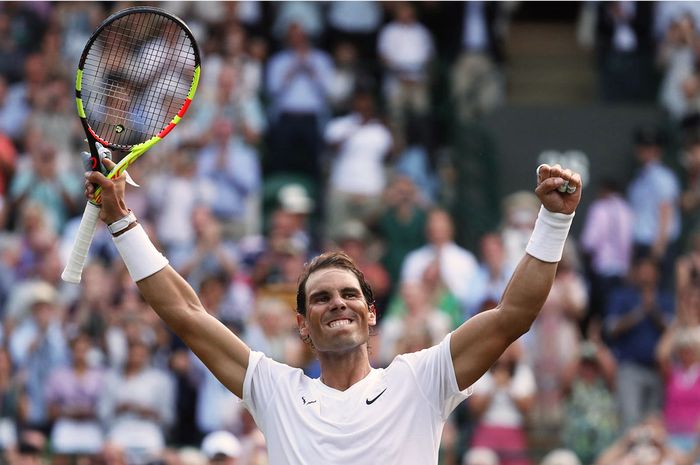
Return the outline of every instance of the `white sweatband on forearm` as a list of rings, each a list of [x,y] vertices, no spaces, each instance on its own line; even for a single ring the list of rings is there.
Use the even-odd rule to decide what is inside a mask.
[[[137,282],[154,274],[164,268],[169,263],[166,257],[157,250],[141,225],[137,224],[135,227],[118,236],[113,238],[114,243],[122,258],[133,280]]]
[[[550,212],[543,206],[541,206],[532,234],[526,248],[526,252],[530,255],[544,262],[559,262],[562,256],[564,247],[575,213],[567,214]]]

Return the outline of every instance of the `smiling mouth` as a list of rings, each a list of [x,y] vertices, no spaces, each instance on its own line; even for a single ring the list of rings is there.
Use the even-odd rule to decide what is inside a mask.
[[[328,326],[332,328],[348,325],[352,322],[348,319],[338,319],[340,320],[335,320],[329,323]]]

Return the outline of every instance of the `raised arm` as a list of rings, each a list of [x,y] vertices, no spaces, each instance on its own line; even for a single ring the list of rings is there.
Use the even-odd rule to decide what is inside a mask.
[[[167,264],[167,260],[157,252],[140,225],[132,222],[122,233],[116,233],[115,242],[123,258],[143,297],[159,316],[187,345],[225,386],[241,399],[250,349],[217,319],[208,313],[191,287],[174,269]],[[98,172],[91,172],[86,178],[86,193],[89,199],[94,193],[93,183],[102,187],[102,204],[100,214],[100,219],[109,225],[128,215],[129,210],[124,201],[125,175],[109,180]],[[110,164],[110,160],[104,162]]]
[[[461,325],[452,335],[450,348],[458,386],[463,390],[470,386],[483,375],[505,350],[511,344],[529,329],[547,298],[553,282],[557,266],[574,212],[580,201],[582,186],[580,175],[557,165],[540,165],[535,192],[543,204],[536,226],[527,248],[527,253],[520,261],[497,307],[474,316]],[[571,193],[557,191],[566,182],[576,190]]]

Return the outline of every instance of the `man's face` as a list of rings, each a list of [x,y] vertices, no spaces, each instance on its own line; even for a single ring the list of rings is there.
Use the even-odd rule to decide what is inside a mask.
[[[296,315],[301,335],[304,339],[309,336],[317,352],[349,352],[367,343],[369,336],[369,327],[376,325],[376,314],[374,308],[370,309],[362,293],[358,279],[351,271],[337,268],[326,268],[314,272],[310,275],[306,283],[306,316]]]

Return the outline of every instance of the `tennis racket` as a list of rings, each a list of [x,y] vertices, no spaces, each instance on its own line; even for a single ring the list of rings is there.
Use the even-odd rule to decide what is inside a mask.
[[[188,109],[194,97],[200,74],[200,53],[193,34],[181,19],[159,8],[139,6],[119,11],[106,19],[93,34],[86,44],[78,65],[75,85],[77,110],[86,135],[90,151],[88,169],[103,170],[97,145],[127,153],[106,176],[110,178],[121,175],[133,162],[165,137],[177,125]],[[68,262],[61,276],[64,281],[78,284],[98,220],[101,191],[98,187],[92,200],[87,203]]]

